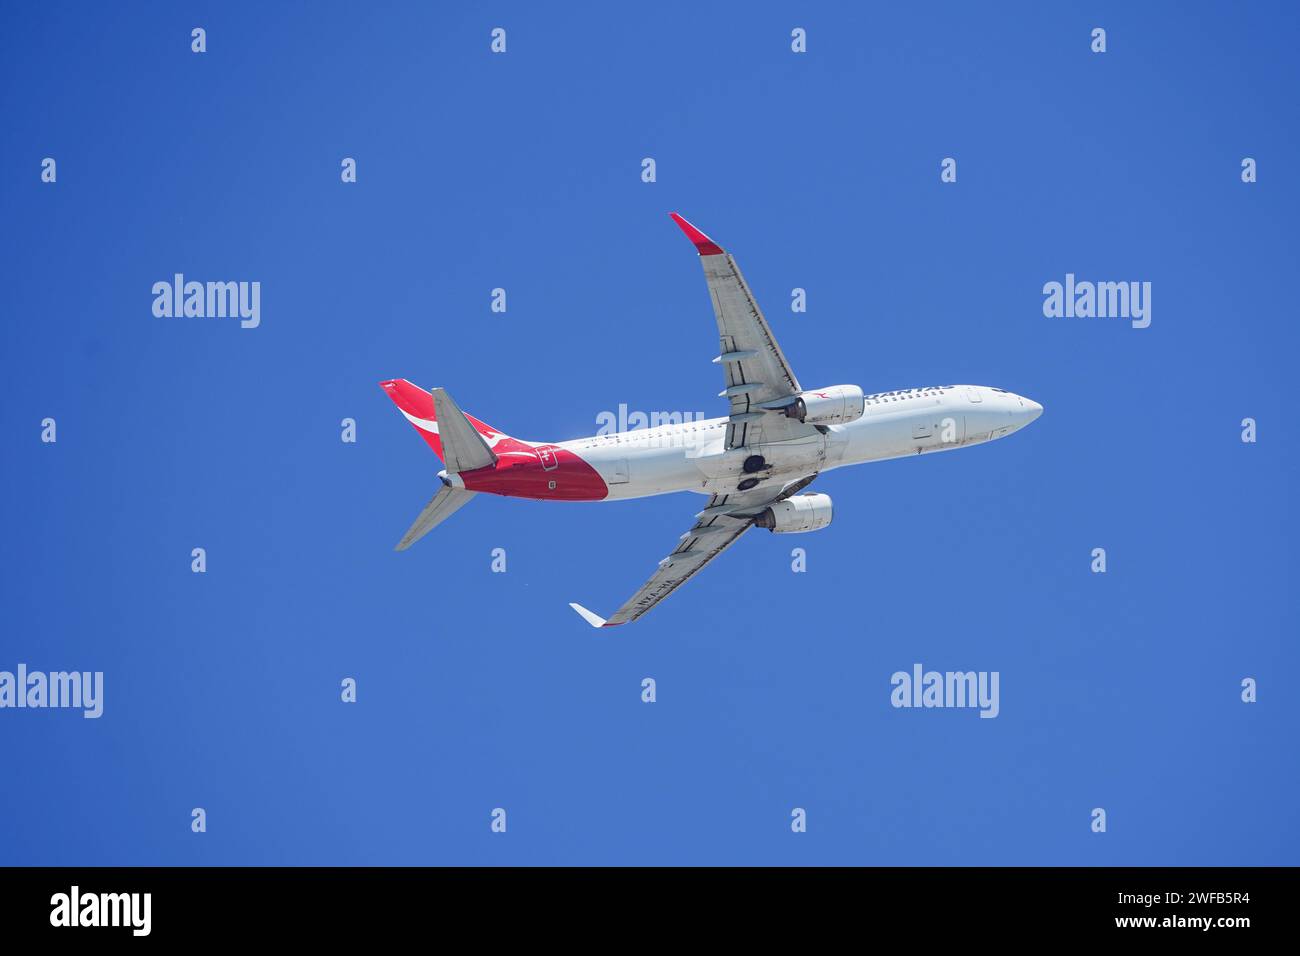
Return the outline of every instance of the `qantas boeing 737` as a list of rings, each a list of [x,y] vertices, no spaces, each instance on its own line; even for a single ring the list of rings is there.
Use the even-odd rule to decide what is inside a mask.
[[[577,603],[569,605],[595,628],[635,621],[755,526],[780,534],[824,529],[833,519],[829,495],[802,492],[820,473],[843,466],[965,447],[1008,436],[1038,418],[1043,408],[1036,402],[1002,389],[969,385],[932,386],[869,394],[853,384],[805,390],[793,372],[732,256],[675,212],[671,216],[698,250],[716,317],[720,341],[717,358],[731,412],[725,417],[549,443],[515,439],[462,412],[444,389],[425,390],[403,379],[380,384],[446,466],[439,476],[442,486],[395,548],[403,551],[480,493],[554,501],[602,501],[690,491],[710,496],[676,546],[642,587],[606,620]]]

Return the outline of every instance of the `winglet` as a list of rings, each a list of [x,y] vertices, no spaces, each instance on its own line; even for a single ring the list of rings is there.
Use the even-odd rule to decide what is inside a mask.
[[[724,250],[688,221],[677,213],[673,211],[670,216],[697,248],[698,253],[702,256],[719,255],[723,254]]]
[[[577,603],[570,602],[569,606],[575,611],[594,628],[609,626],[605,619]]]

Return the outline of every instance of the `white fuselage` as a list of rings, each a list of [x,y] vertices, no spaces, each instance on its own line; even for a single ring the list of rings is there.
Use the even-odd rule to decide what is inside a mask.
[[[763,455],[768,467],[754,476],[775,486],[807,475],[848,465],[958,448],[1002,438],[1035,420],[1043,409],[1037,403],[1004,390],[980,386],[959,385],[904,390],[867,395],[863,417],[845,424],[827,426],[810,437],[729,450],[724,447],[728,421],[726,417],[595,436],[558,443],[592,465],[609,487],[607,500],[642,497],[682,491],[710,494],[735,491],[745,458],[757,453]]]

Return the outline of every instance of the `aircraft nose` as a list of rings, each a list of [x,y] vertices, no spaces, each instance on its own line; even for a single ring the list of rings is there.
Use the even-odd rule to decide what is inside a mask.
[[[1025,425],[1035,420],[1042,414],[1043,408],[1041,404],[1027,398],[1022,398],[1026,415]]]

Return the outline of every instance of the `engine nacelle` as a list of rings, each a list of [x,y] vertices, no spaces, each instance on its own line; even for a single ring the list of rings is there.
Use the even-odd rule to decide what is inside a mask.
[[[784,414],[806,424],[821,425],[844,424],[861,418],[865,410],[865,397],[861,388],[853,385],[838,385],[823,389],[802,392],[794,403],[784,409]]]
[[[775,533],[801,533],[823,529],[831,523],[833,514],[832,498],[827,494],[815,493],[804,495],[795,495],[786,500],[774,503],[766,508],[755,520],[755,526],[766,528]]]

